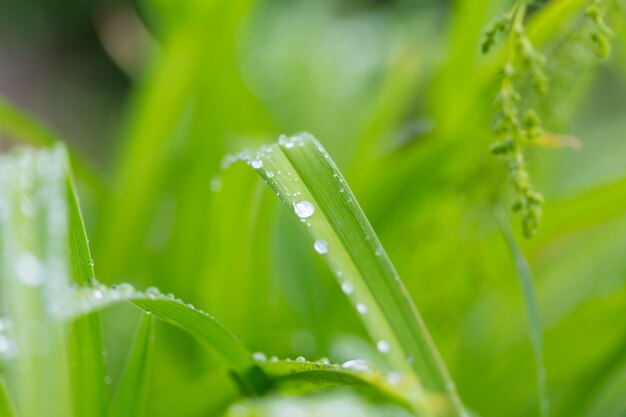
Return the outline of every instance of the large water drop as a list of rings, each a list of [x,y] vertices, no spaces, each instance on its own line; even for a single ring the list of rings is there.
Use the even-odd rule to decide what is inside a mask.
[[[342,368],[351,370],[355,371],[364,372],[371,370],[370,366],[369,365],[365,360],[359,359],[352,359],[354,360],[349,360],[345,362],[341,365]]]
[[[326,240],[321,239],[317,239],[314,243],[314,248],[316,252],[320,254],[324,254],[328,253],[328,244]]]
[[[368,309],[366,305],[363,303],[357,303],[356,306],[358,313],[362,315],[367,313]]]
[[[294,211],[298,217],[303,218],[307,218],[313,215],[315,208],[312,203],[306,200],[302,200],[295,203],[294,204]]]
[[[341,288],[344,293],[348,295],[352,294],[354,290],[354,288],[353,284],[349,281],[345,281],[341,283]]]
[[[28,253],[23,253],[17,257],[15,265],[15,271],[18,277],[23,284],[34,287],[43,284],[43,273],[41,263],[34,254],[26,252]]]
[[[384,340],[379,340],[376,345],[377,349],[380,353],[388,353],[390,350],[390,346],[388,342]]]

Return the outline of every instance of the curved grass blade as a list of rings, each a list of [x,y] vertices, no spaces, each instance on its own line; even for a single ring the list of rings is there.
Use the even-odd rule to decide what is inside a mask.
[[[302,361],[279,360],[275,359],[267,361],[260,361],[259,366],[265,373],[269,380],[272,387],[282,393],[300,395],[335,387],[346,386],[367,388],[378,395],[388,400],[410,408],[410,404],[406,400],[406,387],[396,380],[397,374],[386,375],[373,369],[366,363],[360,360],[349,361],[341,365],[327,363]]]
[[[245,161],[258,172],[302,225],[315,250],[322,255],[333,271],[343,291],[354,304],[378,349],[414,390],[409,399],[416,411],[437,416],[463,416],[464,412],[454,386],[419,314],[368,221],[343,177],[320,143],[309,134],[302,134],[290,138],[282,137],[277,144],[263,148],[254,156],[246,152],[226,160],[228,162]]]
[[[205,345],[218,353],[233,372],[233,377],[240,383],[243,393],[252,395],[261,393],[267,389],[267,382],[262,372],[254,362],[251,354],[240,342],[237,338],[211,316],[203,311],[196,308],[190,304],[186,304],[172,295],[163,295],[156,288],[152,287],[145,292],[136,291],[130,284],[108,287],[98,284],[93,286],[68,291],[61,307],[62,314],[69,319],[78,317],[124,301],[128,301],[148,314],[180,328],[195,337]]]
[[[410,411],[395,404],[382,404],[371,401],[361,395],[344,391],[324,392],[314,396],[300,396],[294,397],[274,395],[256,399],[247,399],[232,405],[224,417],[310,417],[329,416],[346,417],[350,416],[367,417],[415,417]]]
[[[13,407],[7,392],[5,383],[3,379],[0,379],[0,416],[5,417],[15,417],[16,415]]]
[[[147,394],[154,338],[153,318],[149,315],[143,314],[140,320],[122,375],[120,382],[118,383],[109,414],[112,417],[139,417],[145,415],[145,405]]]
[[[517,245],[513,234],[503,213],[496,213],[502,234],[508,245],[523,292],[528,318],[530,337],[535,358],[537,382],[537,389],[539,404],[539,415],[543,417],[549,417],[549,398],[547,388],[547,380],[542,347],[543,342],[541,322],[532,272],[526,259]]]

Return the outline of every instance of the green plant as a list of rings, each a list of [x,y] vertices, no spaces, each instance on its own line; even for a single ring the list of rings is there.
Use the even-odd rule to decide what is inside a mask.
[[[7,319],[19,327],[22,314],[44,314],[35,319],[27,319],[42,325],[36,337],[47,339],[50,331],[67,323],[72,326],[70,363],[75,364],[71,374],[63,361],[46,352],[45,360],[60,368],[53,371],[39,365],[37,360],[21,356],[21,361],[44,383],[44,377],[66,375],[76,393],[67,387],[64,395],[75,399],[74,413],[107,412],[111,415],[137,415],[145,398],[143,383],[150,365],[151,320],[143,318],[111,406],[104,400],[108,388],[103,383],[98,310],[110,304],[126,300],[150,314],[180,327],[220,353],[245,395],[261,394],[275,385],[272,380],[292,379],[295,373],[314,390],[334,385],[364,385],[409,407],[419,415],[446,416],[462,416],[464,412],[454,387],[413,304],[343,177],[322,146],[308,134],[289,138],[281,138],[278,145],[265,148],[253,157],[245,153],[238,156],[260,173],[303,225],[312,242],[313,249],[322,256],[334,271],[344,293],[353,301],[360,316],[368,328],[377,349],[386,358],[389,368],[386,378],[370,375],[367,365],[332,366],[327,363],[311,363],[294,367],[280,362],[256,365],[251,354],[227,331],[205,313],[169,294],[165,296],[152,286],[142,294],[127,283],[106,288],[92,278],[86,281],[92,265],[79,207],[71,183],[65,178],[66,160],[62,148],[32,152],[24,150],[4,159],[1,164],[3,172],[2,196],[5,203],[3,219],[5,276],[9,277],[11,268],[24,276],[21,283],[5,282],[5,293],[14,299],[25,300],[21,292],[32,288],[40,292],[29,306],[5,312]],[[47,389],[33,390],[33,379],[22,380],[24,373],[18,363],[14,382],[18,391],[30,397],[19,397],[20,414],[38,416],[53,400],[43,396]],[[38,241],[61,251],[66,244],[69,249],[69,259],[61,252],[39,254],[36,248],[20,248],[16,243],[38,231],[35,213],[45,219],[59,218],[59,224],[44,225]],[[53,262],[59,263],[57,277],[43,281],[44,268],[53,268]],[[65,265],[82,287],[75,290],[67,284]],[[63,347],[63,339],[44,341],[52,347]],[[13,230],[21,213],[25,225]],[[29,186],[26,190],[13,185],[22,182]],[[72,410],[59,410],[59,415],[70,415]],[[22,235],[24,227],[32,228],[31,232]],[[89,358],[84,352],[94,352]]]
[[[501,84],[494,103],[496,112],[492,125],[493,132],[502,139],[490,145],[493,154],[507,156],[510,179],[518,197],[513,206],[514,211],[521,212],[523,232],[529,238],[537,232],[542,214],[543,197],[531,184],[523,149],[531,145],[551,147],[555,146],[578,146],[569,139],[555,139],[555,135],[544,133],[540,117],[529,99],[520,94],[519,89],[529,82],[539,97],[547,96],[549,88],[549,78],[546,72],[546,57],[535,48],[524,26],[528,8],[535,5],[532,1],[518,0],[508,13],[492,22],[485,32],[481,48],[483,53],[488,53],[494,46],[499,35],[503,34],[507,36]],[[584,13],[594,23],[590,36],[594,50],[601,59],[606,59],[609,52],[609,40],[611,32],[604,19],[605,1],[595,1],[584,9]],[[528,109],[521,112],[524,105]]]
[[[55,26],[45,4],[27,0],[0,4],[0,26],[11,35],[0,40],[0,86],[16,85],[5,93],[63,133],[59,134],[0,98],[0,146],[4,148],[1,207],[10,207],[11,216],[0,221],[0,285],[0,415],[129,416],[171,417],[476,415],[622,417],[626,351],[622,317],[626,312],[624,284],[626,213],[623,146],[624,35],[613,2],[578,0],[519,3],[496,25],[490,55],[480,55],[482,30],[492,14],[507,7],[502,1],[400,2],[235,0],[227,2],[143,0],[117,3],[114,9],[86,6],[58,10],[86,11],[79,27],[97,26],[98,33],[64,34],[86,42],[81,48],[67,47],[76,59],[62,59],[61,81],[51,64],[11,72],[11,66],[38,44],[25,42],[41,28],[13,10],[30,6]],[[494,208],[510,198],[502,164],[489,156],[494,93],[504,86],[522,98],[498,109],[517,116],[518,149],[533,182],[515,170],[528,215],[543,214],[542,227],[532,240],[523,240],[506,212],[494,217]],[[40,287],[24,289],[13,270],[25,246],[47,270],[50,259],[63,259],[64,272]],[[115,38],[122,51],[149,58],[118,85],[99,77],[117,61]],[[54,349],[21,352],[21,330],[43,322]],[[117,24],[116,12],[129,27],[150,32],[144,45],[135,45]],[[584,152],[533,152],[534,147],[561,147],[579,143],[574,136],[589,143]],[[542,70],[551,77],[548,95],[537,94],[531,82]],[[611,59],[591,59],[605,44],[593,32],[611,38]],[[63,212],[65,227],[47,228],[48,214]],[[277,132],[314,131],[324,146],[305,133],[276,140]],[[62,283],[63,290],[50,306],[46,287]],[[36,179],[31,188],[19,189],[21,172]],[[510,54],[517,71],[506,79],[503,69]],[[124,106],[104,104],[109,94],[124,98]],[[41,84],[28,77],[38,68],[46,71]],[[524,29],[513,34],[511,22],[517,14]],[[100,59],[93,67],[82,48]],[[512,164],[518,156],[509,149],[504,156]],[[8,85],[4,77],[16,73],[22,76]],[[65,14],[56,24],[69,28]]]

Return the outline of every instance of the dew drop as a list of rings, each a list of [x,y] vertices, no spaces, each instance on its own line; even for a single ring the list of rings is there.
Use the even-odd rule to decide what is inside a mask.
[[[402,376],[400,373],[396,372],[390,372],[387,376],[387,378],[390,384],[394,385],[398,385],[402,380]]]
[[[260,362],[265,362],[267,359],[266,355],[262,352],[254,352],[252,356],[255,361]]]
[[[292,148],[293,148],[294,144],[293,141],[289,141],[285,142],[284,146],[289,149]]]
[[[354,292],[354,288],[353,284],[349,281],[344,281],[343,283],[342,281],[341,287],[342,291],[347,295],[349,295],[353,293]]]
[[[358,313],[362,315],[367,313],[368,309],[366,305],[363,303],[357,303],[356,306]]]
[[[160,290],[157,287],[151,286],[146,289],[146,293],[149,297],[153,299],[156,297],[161,295],[161,294]]]
[[[303,218],[307,218],[313,215],[315,208],[312,203],[306,200],[302,200],[295,203],[294,204],[294,211],[298,217]]]
[[[209,186],[211,191],[216,192],[220,191],[222,187],[222,182],[220,177],[219,176],[215,176],[210,182]]]
[[[128,297],[132,295],[134,291],[134,287],[131,284],[127,283],[123,283],[118,286],[118,289],[122,296]]]
[[[41,263],[34,254],[26,252],[18,256],[15,265],[15,271],[18,277],[23,284],[34,287],[41,285],[43,282],[43,273]]]
[[[302,356],[298,356],[295,361],[298,362],[303,363],[301,362],[306,362],[306,359]]]
[[[267,177],[269,178],[273,178],[275,175],[273,171],[269,170],[266,173]]]
[[[383,254],[383,248],[380,246],[376,249],[375,254],[377,256],[382,256]]]
[[[263,162],[261,160],[255,159],[250,162],[250,166],[255,169],[259,169],[263,166]]]
[[[94,299],[102,299],[104,295],[102,291],[98,290],[94,290],[93,292],[92,290],[92,295]]]
[[[388,342],[384,340],[379,340],[376,345],[377,349],[380,353],[388,353],[390,350],[390,346]]]
[[[0,335],[0,355],[4,355],[8,354],[11,350],[11,342],[9,338],[3,335]]]
[[[317,239],[314,243],[314,248],[316,252],[320,254],[324,254],[328,253],[328,244],[326,240],[321,239]]]
[[[341,365],[342,368],[361,372],[365,372],[370,370],[370,366],[369,365],[365,360],[361,359],[352,359],[354,360],[349,360],[345,362]]]

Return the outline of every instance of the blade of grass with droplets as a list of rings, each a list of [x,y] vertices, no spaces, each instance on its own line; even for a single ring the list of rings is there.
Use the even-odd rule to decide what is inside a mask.
[[[7,392],[6,385],[3,379],[0,379],[0,416],[7,417],[14,417],[15,415],[14,409],[11,402]]]
[[[72,395],[76,417],[102,417],[106,415],[110,394],[109,388],[105,381],[107,372],[104,356],[104,345],[101,318],[99,312],[94,312],[77,318],[70,323],[68,345],[72,378]],[[77,193],[69,168],[67,172],[68,208],[68,258],[70,277],[75,284],[84,285],[94,277],[93,263],[90,251]]]
[[[311,362],[298,360],[292,361],[279,360],[275,359],[259,361],[259,365],[270,381],[273,388],[285,394],[304,394],[334,387],[346,386],[367,388],[377,395],[393,402],[409,407],[402,385],[397,381],[390,381],[384,373],[372,369],[369,364],[361,360],[352,360],[341,365],[319,362]]]
[[[496,214],[503,235],[508,245],[523,292],[528,318],[529,332],[536,364],[537,385],[539,408],[539,415],[543,417],[549,417],[549,399],[547,389],[547,384],[546,373],[543,356],[542,339],[542,329],[532,272],[526,259],[517,244],[515,238],[503,213]]]
[[[417,411],[437,416],[462,416],[464,412],[454,386],[419,314],[363,212],[339,170],[319,142],[308,133],[289,138],[281,137],[279,143],[263,148],[254,156],[245,152],[229,161],[243,160],[258,172],[302,225],[314,248],[323,257],[334,273],[343,291],[354,304],[381,354],[385,355],[391,365],[414,390],[408,399]]]
[[[69,283],[65,260],[67,240],[65,153],[61,146],[43,150],[17,149],[9,155],[0,156],[0,232],[2,244],[0,248],[0,282],[3,313],[10,323],[11,347],[3,353],[12,357],[7,362],[7,382],[11,385],[17,413],[23,417],[67,417],[72,416],[71,388],[63,321],[57,313],[58,303],[64,289]]]
[[[66,308],[62,313],[69,319],[76,318],[124,301],[128,301],[145,312],[157,318],[180,328],[195,337],[205,345],[217,352],[232,371],[244,394],[257,394],[267,390],[267,382],[262,372],[252,358],[251,354],[236,337],[211,316],[203,311],[196,308],[171,295],[162,295],[154,286],[145,292],[136,291],[130,284],[122,284],[108,288],[100,283],[95,285],[67,291],[63,304]]]
[[[153,320],[150,315],[143,314],[138,325],[130,351],[120,380],[117,386],[109,414],[112,417],[139,417],[145,414],[145,409],[152,355],[154,338],[154,331]]]

